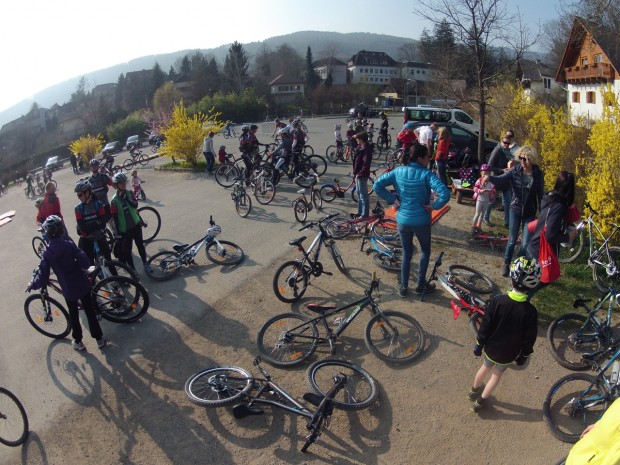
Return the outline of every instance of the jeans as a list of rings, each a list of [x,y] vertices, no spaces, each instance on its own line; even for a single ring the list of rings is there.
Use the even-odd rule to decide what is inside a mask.
[[[211,152],[203,152],[204,157],[205,155],[206,163],[206,170],[212,173],[215,160],[215,155]]]
[[[507,264],[511,263],[517,239],[521,232],[521,247],[518,255],[521,256],[525,255],[530,238],[530,234],[527,226],[529,222],[535,219],[535,216],[522,217],[521,214],[510,210],[509,225],[509,236],[504,259]]]
[[[448,183],[447,178],[447,161],[443,160],[436,160],[437,171],[439,176],[439,177],[443,183],[446,187]]]
[[[420,246],[420,257],[417,281],[417,287],[421,288],[426,282],[425,278],[430,258],[431,246],[431,225],[417,226],[410,226],[398,224],[398,231],[401,239],[402,249],[401,284],[401,288],[408,288],[411,263],[413,252],[413,240],[414,234],[417,238]]]
[[[369,177],[359,177],[355,179],[355,184],[356,190],[358,197],[358,211],[357,215],[363,217],[369,216],[369,204],[368,183]]]
[[[509,227],[509,221],[510,217],[509,215],[510,205],[512,198],[512,193],[510,189],[502,192],[502,203],[504,211],[504,225]],[[490,218],[490,214],[492,209],[496,202],[490,204],[485,212],[484,216],[484,220],[489,222]]]

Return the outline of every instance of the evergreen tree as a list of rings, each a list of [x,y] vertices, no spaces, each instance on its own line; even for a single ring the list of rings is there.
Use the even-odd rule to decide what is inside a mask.
[[[245,89],[249,82],[248,68],[249,68],[247,56],[242,44],[236,41],[230,46],[230,47],[224,63],[223,74],[226,82],[230,89],[236,92],[241,92]]]
[[[320,84],[321,80],[320,76],[316,72],[313,66],[313,64],[311,48],[308,46],[307,50],[306,59],[306,70],[305,74],[306,80],[305,79],[306,90],[307,96]]]

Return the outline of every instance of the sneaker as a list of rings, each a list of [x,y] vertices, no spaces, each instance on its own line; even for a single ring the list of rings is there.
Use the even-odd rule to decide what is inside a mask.
[[[486,403],[486,399],[480,398],[474,402],[470,408],[470,411],[474,413],[479,413],[484,407]]]
[[[404,287],[402,287],[399,289],[399,293],[400,297],[406,297],[408,293],[408,288]]]
[[[428,283],[428,282],[421,286],[418,286],[415,291],[418,295],[431,293],[435,290],[436,286],[434,283]]]
[[[471,401],[475,401],[479,398],[483,391],[485,387],[485,386],[484,382],[482,385],[477,388],[470,388],[469,392],[467,394],[467,399]]]
[[[507,263],[504,263],[502,269],[502,276],[504,277],[508,277],[509,275],[509,266],[511,266]]]
[[[82,342],[78,342],[74,340],[72,343],[74,350],[79,351],[84,351],[86,348]]]
[[[488,219],[486,219],[483,221],[485,225],[489,227],[494,227],[495,225]]]
[[[99,339],[97,339],[97,344],[98,348],[102,349],[103,348],[107,345],[107,340],[103,337]]]

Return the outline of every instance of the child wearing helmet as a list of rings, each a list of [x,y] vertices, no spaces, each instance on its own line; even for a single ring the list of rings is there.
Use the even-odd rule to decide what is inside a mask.
[[[495,201],[496,195],[496,189],[493,183],[490,182],[487,177],[491,172],[489,165],[483,164],[480,168],[480,178],[475,182],[474,189],[474,195],[473,197],[476,202],[476,207],[471,230],[471,234],[476,234],[481,232],[481,227],[484,215],[489,205]]]
[[[133,193],[133,198],[137,200],[139,199],[143,200],[147,199],[145,193],[141,186],[145,181],[138,176],[137,169],[133,169],[131,172],[131,182]]]
[[[537,310],[529,301],[527,292],[537,286],[540,281],[541,269],[536,260],[519,257],[511,264],[510,271],[512,290],[505,294],[495,296],[487,306],[479,328],[477,341],[473,351],[475,356],[483,358],[483,363],[474,378],[474,382],[466,397],[473,402],[471,411],[477,413],[483,409],[491,395],[498,385],[507,368],[514,363],[518,366],[524,366],[532,353],[537,334]],[[488,377],[488,384],[483,383]]]

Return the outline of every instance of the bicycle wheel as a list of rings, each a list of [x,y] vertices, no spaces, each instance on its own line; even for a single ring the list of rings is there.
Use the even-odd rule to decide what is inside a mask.
[[[315,169],[311,165],[308,161],[304,161],[299,164],[296,171],[297,173],[294,179],[295,184],[301,187],[308,188],[316,184],[316,176],[317,174]]]
[[[182,263],[180,254],[172,251],[163,251],[154,255],[149,259],[145,268],[146,274],[152,279],[158,281],[162,281],[170,279],[178,274],[181,270]]]
[[[138,163],[143,166],[147,165],[148,164],[150,160],[148,156],[145,154],[140,154],[137,158],[137,163]]]
[[[326,184],[321,187],[319,191],[319,194],[322,200],[329,203],[333,201],[337,196],[337,190],[335,186],[330,184]]]
[[[388,242],[392,245],[400,244],[400,236],[398,232],[397,225],[396,221],[389,219],[382,218],[373,223],[370,229],[370,235],[382,241]]]
[[[319,191],[318,190],[313,188],[312,191],[311,195],[311,199],[312,203],[317,211],[322,209],[323,203],[323,201]]]
[[[327,147],[326,152],[326,156],[329,161],[333,163],[337,164],[339,157],[338,149],[336,145],[331,145]]]
[[[214,240],[206,246],[206,254],[209,260],[217,264],[224,265],[235,265],[241,262],[244,258],[244,252],[238,245],[232,242],[224,240]]]
[[[46,249],[47,245],[43,238],[39,236],[34,236],[32,239],[32,247],[36,256],[40,259],[42,258],[43,253]]]
[[[232,366],[219,366],[194,373],[185,383],[185,392],[189,399],[192,403],[206,407],[217,407],[232,404],[244,398],[253,388],[253,378],[248,372],[241,368]]]
[[[574,443],[578,440],[584,428],[598,421],[609,405],[605,397],[607,390],[602,383],[603,382],[588,374],[574,373],[563,377],[554,384],[549,391],[543,404],[543,417],[552,434],[562,442]]]
[[[372,146],[372,158],[375,160],[380,160],[382,155],[382,150],[381,146],[377,143],[375,144],[371,144]]]
[[[314,155],[314,148],[309,145],[304,145],[303,152],[305,155],[309,156]]]
[[[335,241],[331,240],[325,244],[329,251],[331,256],[340,272],[346,275],[347,274],[347,270],[343,260],[342,255]]]
[[[354,186],[351,191],[351,195],[353,200],[357,203],[359,202],[359,198],[356,187]],[[374,191],[373,190],[373,182],[369,182],[367,185],[367,189],[369,197]]]
[[[25,300],[24,309],[26,317],[30,324],[40,333],[50,338],[59,339],[66,337],[71,332],[71,325],[68,311],[58,301],[48,296],[43,302],[41,294],[32,294]]]
[[[297,365],[308,359],[316,350],[319,335],[317,327],[310,319],[302,315],[291,313],[274,316],[262,326],[257,335],[257,343],[259,352],[264,360],[275,366],[286,367]]]
[[[228,164],[223,164],[218,167],[215,173],[215,178],[217,183],[223,187],[228,188],[233,186],[235,182],[234,179],[240,176],[239,170],[234,165]]]
[[[470,329],[472,332],[475,338],[478,339],[480,327],[482,320],[482,316],[479,312],[474,312],[469,319],[469,323]]]
[[[397,364],[409,363],[419,356],[424,348],[424,333],[418,322],[412,317],[404,313],[392,311],[386,311],[373,316],[367,324],[365,332],[365,341],[368,348],[373,355],[386,362]]]
[[[582,228],[579,232],[573,241],[569,243],[564,243],[560,244],[558,256],[558,261],[561,263],[570,263],[576,260],[579,255],[582,252],[585,240],[585,234]]]
[[[560,316],[554,320],[549,326],[547,332],[547,339],[549,348],[554,359],[563,367],[573,370],[584,370],[589,368],[590,364],[582,360],[582,355],[586,353],[592,353],[598,351],[601,347],[601,342],[600,337],[597,331],[592,325],[591,320],[587,319],[584,315],[572,313]]]
[[[132,159],[126,159],[123,163],[122,165],[124,170],[126,171],[130,171],[133,168],[134,164],[134,163]]]
[[[254,189],[254,195],[256,199],[260,204],[265,205],[269,204],[273,199],[275,195],[276,190],[274,185],[271,180],[267,178],[263,178],[255,184]]]
[[[612,246],[608,247],[609,253],[603,253],[597,257],[597,261],[603,262],[600,264],[594,263],[593,268],[593,279],[596,286],[601,293],[607,293],[610,287],[617,289],[620,287],[620,247],[616,246]]]
[[[137,211],[141,218],[143,223],[143,237],[144,243],[149,243],[157,236],[160,231],[161,227],[161,217],[159,213],[155,208],[148,206],[144,206],[137,209]]]
[[[106,319],[113,322],[122,323],[130,323],[138,320],[147,312],[149,305],[149,295],[145,288],[137,281],[130,278],[119,276],[112,276],[101,281],[94,285],[91,293],[93,302],[101,315]]]
[[[310,165],[319,177],[325,174],[327,167],[327,161],[322,156],[313,154],[306,158],[306,161],[310,163]]]
[[[251,211],[252,206],[251,199],[247,193],[242,193],[235,201],[235,207],[237,212],[240,217],[244,218],[248,216]]]
[[[302,223],[306,222],[308,209],[306,203],[303,197],[294,201],[292,205],[294,213],[295,218],[298,222]]]
[[[313,391],[317,394],[325,396],[334,385],[334,378],[342,375],[346,375],[346,382],[342,390],[337,393],[334,398],[334,406],[343,410],[361,410],[367,408],[375,402],[378,396],[378,390],[377,383],[368,372],[353,364],[342,360],[333,360],[327,359],[318,361],[310,365],[306,373],[306,380]]]
[[[104,258],[103,265],[106,269],[105,274],[101,272],[101,267],[99,267],[93,275],[96,279],[105,277],[109,277],[113,276],[112,269],[116,272],[116,275],[125,277],[133,279],[137,281],[139,280],[139,278],[136,271],[130,267],[128,265],[117,260],[105,260]]]
[[[304,294],[308,285],[308,276],[306,271],[302,265],[297,261],[288,261],[279,267],[276,272],[273,279],[273,289],[276,296],[280,301],[287,303],[292,303],[300,299]]]
[[[28,437],[29,431],[29,425],[26,412],[22,404],[14,394],[5,388],[0,387],[0,442],[8,446],[15,447],[24,443]]]
[[[489,278],[483,274],[465,265],[452,265],[448,267],[454,283],[472,292],[483,294],[488,294],[493,292],[495,286]]]
[[[376,252],[373,258],[374,262],[380,267],[389,271],[396,272],[400,272],[402,267],[402,248],[393,248],[393,249],[384,251]]]
[[[325,224],[325,228],[329,235],[333,238],[338,239],[343,238],[351,234],[353,230],[353,227],[351,221],[343,217],[336,217],[331,220]]]

